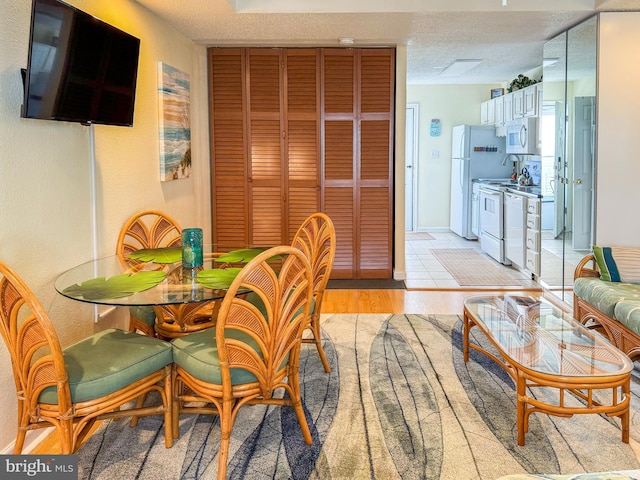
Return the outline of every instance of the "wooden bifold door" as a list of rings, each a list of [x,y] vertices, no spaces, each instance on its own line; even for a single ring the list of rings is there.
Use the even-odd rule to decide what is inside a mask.
[[[342,49],[210,48],[209,54],[212,190],[214,243],[233,246],[247,244],[267,246],[290,243],[298,227],[312,212],[323,211],[331,217],[336,227],[337,247],[332,278],[392,278],[393,195],[393,160],[395,49]]]

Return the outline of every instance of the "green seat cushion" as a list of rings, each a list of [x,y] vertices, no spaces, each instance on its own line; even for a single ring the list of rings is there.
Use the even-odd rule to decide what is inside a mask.
[[[611,318],[615,318],[614,313],[614,309],[617,303],[623,300],[640,300],[640,285],[636,284],[604,281],[594,277],[583,277],[575,280],[574,287],[574,291],[575,295],[584,300]]]
[[[171,344],[155,338],[117,329],[109,329],[93,335],[63,349],[63,355],[69,381],[72,402],[76,403],[95,399],[115,392],[131,384],[172,363],[173,359]],[[43,390],[39,398],[40,403],[57,404],[57,389],[52,386]]]
[[[200,380],[219,385],[222,383],[215,328],[189,334],[172,340],[174,363],[182,368]],[[259,380],[250,372],[243,369],[231,369],[231,382],[235,385],[257,382]],[[228,338],[239,340],[248,344],[262,357],[257,343],[247,334],[233,329],[228,329]]]
[[[148,306],[133,306],[129,308],[130,314],[143,322],[148,325],[152,327],[155,325],[156,314],[152,307]]]
[[[617,303],[614,309],[614,318],[625,326],[630,330],[636,333],[640,334],[640,299],[638,300],[624,300]]]

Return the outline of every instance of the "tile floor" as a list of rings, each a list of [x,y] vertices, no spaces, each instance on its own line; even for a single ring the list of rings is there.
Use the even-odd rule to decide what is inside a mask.
[[[450,289],[474,288],[460,286],[448,272],[444,266],[438,262],[430,251],[434,249],[469,248],[480,250],[480,242],[467,240],[451,232],[431,232],[427,234],[412,232],[407,232],[405,238],[405,257],[407,277],[405,281],[407,288]],[[549,286],[558,286],[563,275],[561,258],[563,249],[562,240],[555,240],[550,233],[543,232],[543,246],[541,262],[542,280]],[[578,261],[584,256],[584,252],[573,252],[565,246],[565,264],[564,269],[565,285],[572,286],[573,270]],[[497,262],[494,263],[502,267],[507,274],[513,277],[522,287],[533,288],[541,286],[526,274],[510,266],[502,266]],[[565,244],[570,245],[570,239]]]

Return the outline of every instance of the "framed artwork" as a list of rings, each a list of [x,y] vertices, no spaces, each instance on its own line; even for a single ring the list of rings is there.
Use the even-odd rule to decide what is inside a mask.
[[[189,178],[191,173],[190,107],[190,84],[188,74],[159,61],[158,67],[159,83],[158,81],[159,111],[160,177],[161,181],[168,181]]]
[[[491,89],[491,97],[492,99],[504,95],[504,89],[502,88]]]

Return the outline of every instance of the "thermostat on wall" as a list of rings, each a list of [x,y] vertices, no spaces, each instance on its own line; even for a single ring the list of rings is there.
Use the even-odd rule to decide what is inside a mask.
[[[441,130],[441,124],[439,119],[432,119],[430,125],[430,136],[435,137],[436,137],[440,136]]]

